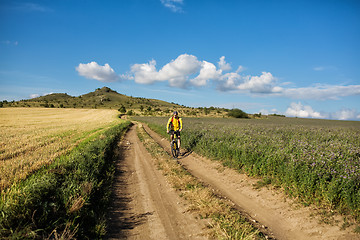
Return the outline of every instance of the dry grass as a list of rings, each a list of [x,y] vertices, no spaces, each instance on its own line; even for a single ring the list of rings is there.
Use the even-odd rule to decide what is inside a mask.
[[[120,120],[117,117],[118,112],[114,110],[80,109],[58,109],[36,108],[0,108],[0,190],[3,190],[15,182],[25,178],[30,174],[45,165],[51,163],[54,159],[70,150],[84,140],[95,134],[112,126]]]

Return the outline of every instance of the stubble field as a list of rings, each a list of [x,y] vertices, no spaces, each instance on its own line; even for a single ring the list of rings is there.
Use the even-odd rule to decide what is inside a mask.
[[[30,174],[45,165],[51,163],[54,159],[67,152],[84,140],[90,137],[119,123],[118,114],[117,110],[73,109],[24,108],[0,108],[0,190],[3,190],[12,184],[25,178]]]

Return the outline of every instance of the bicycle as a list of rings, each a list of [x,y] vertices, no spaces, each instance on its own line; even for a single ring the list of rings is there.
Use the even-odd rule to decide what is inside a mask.
[[[170,145],[171,149],[171,153],[174,158],[177,158],[179,155],[178,140],[179,140],[177,132],[179,131],[174,131],[173,134],[174,135],[173,140],[172,140]],[[170,133],[171,135],[171,132]]]

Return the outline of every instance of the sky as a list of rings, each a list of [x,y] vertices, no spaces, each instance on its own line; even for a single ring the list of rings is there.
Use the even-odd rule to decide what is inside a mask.
[[[66,93],[76,97],[105,86],[129,96],[159,99],[191,107],[208,107],[239,108],[248,113],[281,114],[291,117],[297,117],[344,120],[360,120],[360,1],[354,0],[152,0],[0,0],[0,101],[28,99],[52,93]]]

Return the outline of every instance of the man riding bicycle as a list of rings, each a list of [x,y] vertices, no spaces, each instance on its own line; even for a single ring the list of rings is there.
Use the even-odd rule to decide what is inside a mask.
[[[174,111],[173,114],[173,116],[169,118],[167,125],[167,133],[170,133],[171,135],[171,141],[173,141],[174,137],[174,135],[175,133],[178,138],[178,147],[180,150],[180,133],[182,130],[182,119],[178,116],[178,112],[176,111]]]

